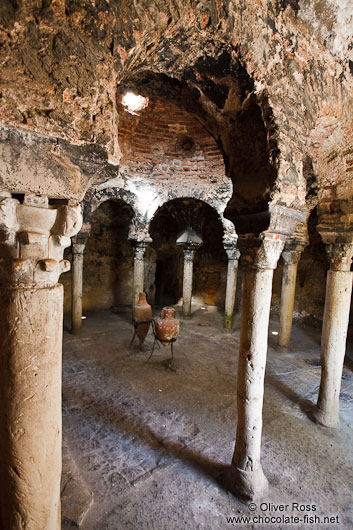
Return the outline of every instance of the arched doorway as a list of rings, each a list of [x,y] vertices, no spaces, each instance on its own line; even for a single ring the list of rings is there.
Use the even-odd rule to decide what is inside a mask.
[[[131,305],[133,255],[132,247],[128,239],[129,226],[133,215],[133,209],[121,200],[114,199],[102,203],[93,214],[92,221],[91,235],[87,242],[84,257],[83,288],[83,307],[85,311],[105,309],[112,307],[117,309]]]
[[[152,245],[156,252],[156,270],[155,279],[156,295],[155,300],[157,305],[175,304],[182,295],[183,257],[183,250],[176,245],[176,240],[180,232],[190,225],[202,236],[203,244],[197,252],[195,257],[193,290],[194,298],[205,304],[220,306],[224,303],[224,297],[226,274],[226,256],[222,244],[223,229],[217,212],[209,205],[199,200],[191,198],[184,198],[169,201],[159,208],[151,222],[150,233],[153,240]]]

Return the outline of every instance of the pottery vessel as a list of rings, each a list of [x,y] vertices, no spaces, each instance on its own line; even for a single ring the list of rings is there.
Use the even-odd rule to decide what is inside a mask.
[[[139,294],[139,300],[133,310],[133,319],[134,325],[136,329],[136,334],[140,342],[140,346],[142,346],[148,332],[152,318],[152,310],[151,306],[147,303],[146,294],[144,292]]]
[[[157,339],[164,345],[168,345],[172,340],[177,338],[179,331],[180,324],[178,319],[175,317],[176,313],[174,308],[168,307],[164,307],[161,312],[159,318],[155,319],[155,331]]]

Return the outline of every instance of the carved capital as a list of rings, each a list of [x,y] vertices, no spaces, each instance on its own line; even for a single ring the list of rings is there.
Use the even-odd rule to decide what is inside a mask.
[[[294,264],[298,264],[300,260],[301,255],[304,249],[308,242],[303,240],[290,239],[286,241],[282,255],[283,261],[288,265]]]
[[[20,286],[48,286],[57,284],[60,274],[70,269],[70,264],[67,260],[63,260],[63,250],[71,244],[71,237],[80,230],[82,222],[81,209],[79,205],[70,206],[66,205],[58,206],[48,205],[48,199],[44,197],[26,196],[22,205],[17,199],[6,197],[0,198],[0,282]]]
[[[142,241],[136,241],[135,244],[135,252],[134,259],[137,260],[143,260],[145,252],[151,241],[149,240],[146,240]]]
[[[85,248],[85,244],[81,244],[72,242],[72,255],[74,259],[77,256],[83,256]]]
[[[184,262],[193,262],[196,251],[199,247],[195,248],[194,246],[188,246],[188,247],[183,249],[184,255]]]
[[[91,225],[83,225],[81,230],[76,234],[78,235],[73,236],[71,240],[72,241],[72,245],[81,245],[85,246],[89,238],[91,230]]]
[[[235,240],[231,241],[227,241],[223,239],[223,246],[226,252],[228,260],[239,260],[240,256],[240,252],[237,248],[237,237]]]
[[[226,250],[227,257],[229,261],[231,260],[235,261],[239,260],[240,256],[240,251],[236,249],[228,249],[230,248],[224,250]]]
[[[351,268],[353,253],[353,243],[347,243],[345,244],[327,244],[326,249],[330,262],[330,270],[335,271],[343,271],[350,272]]]
[[[301,254],[302,252],[298,250],[288,250],[284,249],[282,253],[282,258],[286,265],[298,264],[300,260]]]
[[[270,221],[270,226],[269,228],[270,232],[289,236],[293,236],[295,232],[298,225],[306,221],[307,213],[306,209],[298,209],[285,207],[278,204],[272,204],[268,207],[271,214]]]
[[[278,234],[274,234],[270,232],[265,232],[261,238],[247,238],[241,241],[239,237],[242,259],[247,266],[258,270],[275,269],[283,249],[285,242],[285,237]]]

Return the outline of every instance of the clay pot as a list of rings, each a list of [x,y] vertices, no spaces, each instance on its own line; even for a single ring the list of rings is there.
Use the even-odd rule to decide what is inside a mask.
[[[155,319],[155,331],[157,339],[165,346],[169,344],[172,340],[177,338],[179,331],[180,324],[178,319],[174,318],[176,313],[174,308],[168,307],[164,307],[161,312],[159,318]]]
[[[133,313],[133,317],[134,325],[136,329],[136,334],[140,342],[140,347],[141,347],[145,339],[149,329],[152,318],[152,310],[151,306],[147,302],[146,297],[146,293],[139,293],[139,300],[134,308]]]

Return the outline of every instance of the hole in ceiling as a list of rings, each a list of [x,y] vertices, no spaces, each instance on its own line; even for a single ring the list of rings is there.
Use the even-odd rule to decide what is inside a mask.
[[[123,95],[121,102],[127,112],[131,114],[136,115],[148,106],[148,98],[136,94],[132,92],[128,92]]]

